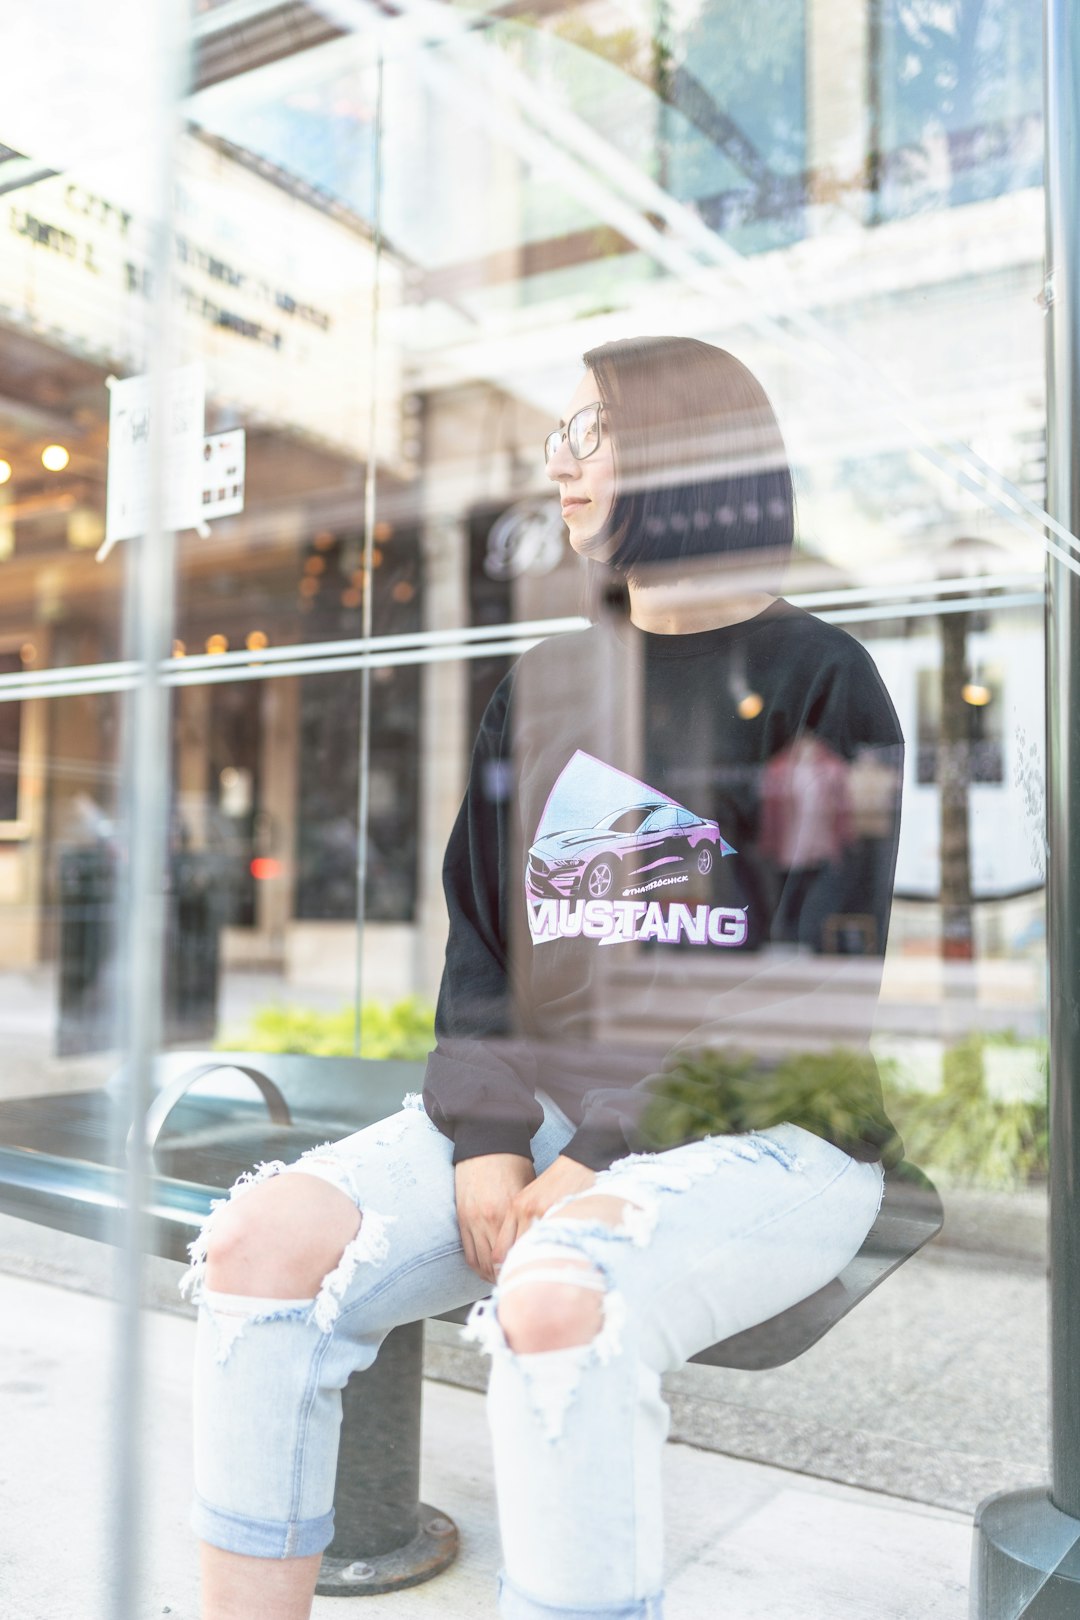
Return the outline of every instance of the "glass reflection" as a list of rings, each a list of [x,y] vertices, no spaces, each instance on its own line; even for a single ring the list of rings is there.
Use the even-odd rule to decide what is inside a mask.
[[[183,361],[206,366],[207,439],[247,432],[245,505],[180,534],[165,775],[162,1084],[195,1053],[256,1048],[303,1063],[321,1140],[390,1106],[371,1068],[345,1082],[324,1067],[351,1054],[424,1064],[449,921],[441,865],[465,787],[506,863],[487,876],[511,994],[451,986],[436,1059],[479,1030],[501,1080],[544,1082],[580,1131],[591,1089],[608,1150],[693,1143],[715,1129],[769,1130],[773,1119],[924,1166],[947,1195],[946,1234],[847,1323],[876,1375],[853,1369],[845,1411],[829,1405],[837,1344],[764,1382],[694,1367],[674,1376],[676,1431],[699,1442],[701,1399],[726,1450],[969,1509],[988,1486],[1040,1467],[1044,1414],[1039,1384],[1046,1166],[1042,534],[1036,518],[1045,500],[1039,12],[1033,0],[666,6],[406,7],[392,18],[346,0],[283,11],[200,0],[193,19],[194,75],[176,167],[174,280],[152,275],[150,228],[122,166],[85,162],[89,131],[150,152],[148,51],[86,40],[70,76],[58,52],[2,100],[0,326],[0,992],[9,1044],[0,1100],[4,1143],[36,1168],[55,1161],[87,1231],[118,1076],[116,942],[124,860],[119,718],[124,698],[123,546],[100,558],[108,478],[108,378],[145,370],[144,319],[168,300]],[[790,560],[722,549],[788,516],[789,488],[751,489],[699,445],[700,401],[681,379],[650,417],[622,401],[619,496],[653,580],[632,602],[626,563],[589,515],[603,492],[564,461],[549,481],[536,448],[570,407],[571,361],[632,332],[680,331],[741,356],[777,406],[799,503]],[[157,1194],[299,1151],[235,1075],[177,1109],[155,1162]],[[799,663],[803,635],[862,659],[858,702],[811,712],[823,673]],[[379,357],[369,350],[376,194],[382,192]],[[365,481],[377,482],[372,569],[363,568]],[[890,710],[907,751],[861,733]],[[357,735],[365,662],[372,696],[369,755]],[[842,1442],[785,1452],[810,1421]],[[376,151],[378,56],[385,56],[385,139]],[[179,1473],[154,1480],[173,1517],[181,1515]],[[667,480],[659,497],[648,480],[660,425]],[[505,734],[487,754],[493,715],[512,689]],[[703,553],[661,578],[671,543]],[[1019,1371],[1005,1396],[995,1371],[1003,1353]],[[708,650],[680,660],[663,648],[699,638]]]

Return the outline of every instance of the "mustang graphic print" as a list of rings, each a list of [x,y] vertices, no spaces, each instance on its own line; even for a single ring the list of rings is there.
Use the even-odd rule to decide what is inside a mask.
[[[692,865],[703,877],[712,870],[715,846],[722,842],[717,823],[697,817],[671,802],[650,801],[621,809],[601,819],[594,827],[556,832],[537,841],[529,852],[528,881],[532,893],[543,896],[607,898],[614,888],[643,881],[665,867]]]
[[[746,936],[745,909],[678,903],[678,888],[709,876],[717,859],[736,854],[714,821],[702,817],[643,783],[579,750],[561,773],[549,797],[527,857],[526,894],[533,942],[581,935],[605,943],[642,938],[728,946],[742,943]],[[661,897],[677,902],[669,906],[648,897],[656,891],[674,891]]]

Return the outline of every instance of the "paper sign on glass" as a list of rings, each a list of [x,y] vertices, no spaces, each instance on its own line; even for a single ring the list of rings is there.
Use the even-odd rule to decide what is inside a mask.
[[[205,439],[202,452],[202,479],[201,518],[205,520],[241,513],[244,506],[246,438],[245,429],[236,429],[225,433],[209,436]]]
[[[151,377],[144,375],[113,382],[110,389],[109,447],[106,516],[106,545],[145,534],[150,523],[152,456],[158,452],[159,433],[153,418]],[[173,370],[166,378],[163,431],[160,436],[164,483],[164,508],[161,519],[167,529],[194,527],[202,518],[202,470],[205,388],[203,365],[197,363]]]

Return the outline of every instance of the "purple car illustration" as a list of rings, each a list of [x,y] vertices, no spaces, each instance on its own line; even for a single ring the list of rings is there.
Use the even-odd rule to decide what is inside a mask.
[[[645,802],[618,810],[591,827],[543,835],[529,850],[527,886],[534,897],[582,897],[600,899],[619,889],[648,879],[668,867],[691,868],[704,877],[712,870],[718,844],[721,856],[735,851],[721,838],[717,822],[704,819],[671,802]]]

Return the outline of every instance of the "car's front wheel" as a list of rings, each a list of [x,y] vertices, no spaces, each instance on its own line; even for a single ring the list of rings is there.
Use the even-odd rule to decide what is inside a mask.
[[[697,871],[704,876],[711,871],[714,860],[713,853],[709,845],[702,845],[698,851],[696,861]]]
[[[614,885],[615,875],[613,864],[607,857],[599,857],[588,866],[582,880],[582,889],[591,898],[597,899],[606,897]]]

